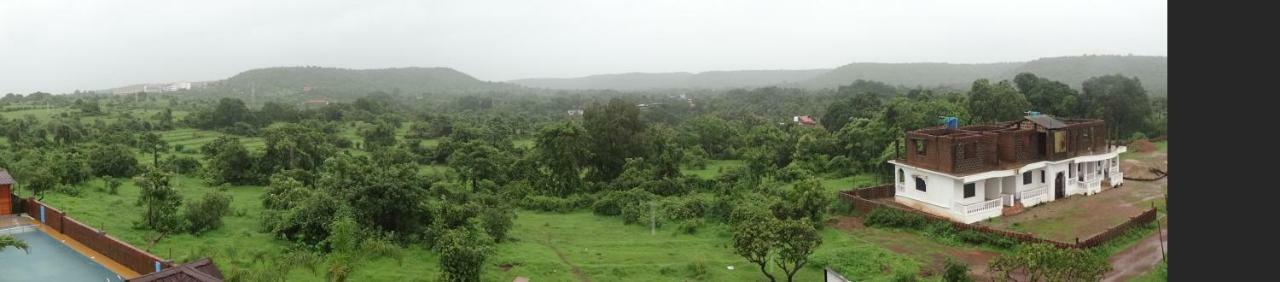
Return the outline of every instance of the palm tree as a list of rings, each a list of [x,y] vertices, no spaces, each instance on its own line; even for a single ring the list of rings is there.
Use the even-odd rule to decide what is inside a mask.
[[[29,246],[23,241],[13,236],[9,235],[0,235],[0,252],[9,247],[12,247],[23,250],[24,252],[29,253]]]

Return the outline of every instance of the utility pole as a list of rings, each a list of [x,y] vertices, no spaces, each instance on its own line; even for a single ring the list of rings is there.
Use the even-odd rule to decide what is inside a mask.
[[[653,202],[649,202],[649,204],[651,212],[651,235],[655,235],[656,233],[656,208]]]
[[[1158,209],[1155,217],[1155,221],[1157,224],[1157,234],[1159,237],[1159,242],[1161,250],[1162,257],[1162,261],[1167,261],[1167,253],[1164,246],[1165,245],[1163,237],[1163,232],[1159,220],[1158,213]],[[1156,209],[1155,202],[1152,202],[1153,209]]]

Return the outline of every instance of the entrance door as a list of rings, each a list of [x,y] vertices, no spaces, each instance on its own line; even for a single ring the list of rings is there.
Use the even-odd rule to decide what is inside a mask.
[[[1064,176],[1063,172],[1058,172],[1056,175],[1054,184],[1055,186],[1055,199],[1059,199],[1065,197],[1065,183]]]

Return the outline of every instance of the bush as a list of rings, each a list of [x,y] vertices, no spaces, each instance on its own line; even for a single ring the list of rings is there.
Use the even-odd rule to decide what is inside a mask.
[[[685,234],[696,234],[697,232],[705,223],[704,219],[694,219],[690,220],[686,220],[681,222],[677,227],[678,231]]]
[[[621,215],[625,207],[631,205],[637,205],[646,203],[658,197],[642,189],[637,188],[625,191],[613,191],[604,193],[592,206],[593,214],[610,216],[614,215]]]
[[[968,266],[960,262],[950,259],[945,262],[945,267],[943,275],[943,281],[950,282],[970,282],[974,280],[968,276]]]
[[[120,194],[120,185],[124,185],[124,181],[120,181],[120,178],[107,178],[103,181],[106,186],[106,193],[113,195]]]
[[[184,217],[188,223],[187,228],[190,233],[197,235],[205,231],[217,229],[222,225],[222,217],[230,213],[230,203],[233,199],[219,191],[214,191],[206,194],[201,199],[186,206],[184,212]]]
[[[591,204],[590,199],[584,197],[580,195],[575,195],[565,198],[537,195],[530,195],[525,197],[523,201],[519,201],[519,206],[523,208],[541,211],[554,212],[562,212],[560,213],[570,212],[579,208],[585,207]]]
[[[676,220],[681,220],[696,219],[704,217],[711,209],[714,201],[713,196],[706,194],[697,194],[692,196],[682,197],[671,197],[665,198],[658,203],[661,214],[665,219]]]
[[[865,223],[868,226],[895,228],[902,228],[922,230],[928,223],[927,219],[922,216],[912,213],[890,208],[877,208],[868,214]]]
[[[646,224],[656,220],[655,224],[662,227],[663,219],[655,216],[656,210],[656,206],[652,207],[648,204],[642,203],[640,204],[625,205],[622,210],[621,215],[625,224]]]
[[[707,270],[707,266],[705,262],[700,260],[689,263],[686,268],[689,273],[688,277],[692,279],[701,281],[706,279],[708,271]]]
[[[188,156],[177,156],[166,160],[165,164],[170,171],[179,174],[190,175],[200,170],[201,163],[196,158]]]

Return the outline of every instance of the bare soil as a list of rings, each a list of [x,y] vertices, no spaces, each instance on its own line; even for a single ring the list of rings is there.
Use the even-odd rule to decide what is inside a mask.
[[[1000,254],[994,252],[970,247],[952,246],[939,243],[933,240],[916,234],[865,227],[862,217],[840,217],[829,225],[886,248],[894,252],[906,255],[926,263],[922,270],[922,276],[939,275],[943,272],[947,258],[951,258],[962,262],[969,266],[969,275],[979,281],[991,280],[988,265],[989,261]]]
[[[1151,270],[1164,259],[1164,253],[1166,253],[1168,248],[1168,232],[1167,227],[1161,229],[1160,234],[1153,234],[1145,238],[1133,246],[1118,253],[1109,259],[1112,266],[1113,270],[1105,275],[1103,281],[1107,282],[1114,281],[1126,281],[1131,278],[1139,276]]]

